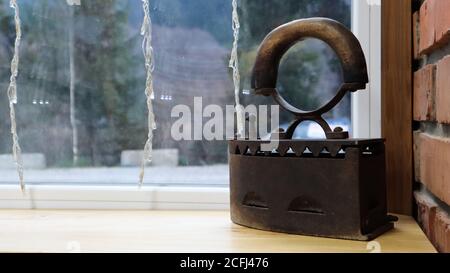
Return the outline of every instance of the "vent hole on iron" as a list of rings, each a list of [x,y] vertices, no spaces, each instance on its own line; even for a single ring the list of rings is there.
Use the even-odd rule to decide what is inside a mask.
[[[314,199],[303,196],[302,196],[295,198],[290,204],[288,210],[289,212],[302,213],[315,214],[324,215],[325,213],[320,204],[316,201]]]
[[[365,147],[362,152],[363,155],[369,156],[374,155],[374,151],[371,147],[367,146],[369,147]]]
[[[267,203],[264,199],[254,192],[250,192],[244,197],[243,204],[245,206],[263,209],[268,209]]]

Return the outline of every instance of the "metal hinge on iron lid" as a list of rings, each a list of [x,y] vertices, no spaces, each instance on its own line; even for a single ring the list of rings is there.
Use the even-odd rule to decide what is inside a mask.
[[[271,96],[286,111],[292,114],[293,120],[286,132],[280,129],[277,135],[278,147],[270,152],[261,148],[271,140],[234,139],[229,142],[230,170],[231,216],[233,222],[248,227],[272,231],[356,240],[370,240],[393,228],[395,217],[387,215],[385,169],[385,156],[384,139],[349,139],[349,133],[338,127],[332,129],[323,116],[337,105],[347,93],[365,89],[368,82],[367,67],[363,51],[358,40],[345,26],[333,20],[324,18],[313,18],[294,21],[276,28],[263,41],[258,52],[252,75],[252,87],[256,95]],[[343,72],[343,82],[334,97],[322,107],[313,111],[303,111],[290,104],[281,96],[276,88],[280,62],[285,53],[293,46],[305,38],[314,38],[324,41],[335,51],[340,60]],[[304,121],[318,122],[326,136],[325,140],[298,140],[292,138],[297,127]]]

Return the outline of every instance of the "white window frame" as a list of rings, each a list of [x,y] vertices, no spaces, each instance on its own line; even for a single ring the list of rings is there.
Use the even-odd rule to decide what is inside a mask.
[[[353,137],[358,138],[381,138],[381,130],[381,0],[353,0],[352,7],[352,29],[354,33],[360,41],[365,54],[368,68],[369,80],[366,90],[362,90],[357,92],[352,95],[352,117]]]
[[[228,187],[160,187],[145,186],[141,188],[137,186],[96,186],[32,185],[28,186],[25,193],[20,192],[19,186],[5,185],[0,185],[0,209],[121,209],[128,210],[132,209],[153,210],[225,210],[229,208],[229,192]],[[365,90],[360,91],[352,95],[352,114],[353,138],[379,138],[381,134],[381,11],[380,0],[353,0],[352,7],[352,27],[353,31],[360,41],[366,56],[370,82]]]

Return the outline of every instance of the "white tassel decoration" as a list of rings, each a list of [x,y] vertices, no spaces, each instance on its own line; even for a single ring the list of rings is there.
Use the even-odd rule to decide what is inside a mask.
[[[20,145],[19,144],[19,138],[17,132],[16,117],[15,108],[15,104],[17,104],[17,80],[19,64],[19,52],[22,34],[21,29],[21,24],[19,8],[16,0],[10,0],[10,6],[15,12],[14,18],[15,24],[16,35],[14,47],[14,53],[13,58],[11,62],[11,72],[10,83],[7,92],[9,100],[11,126],[12,142],[13,140],[12,150],[14,162],[16,166],[19,178],[20,186],[23,193],[25,191],[25,187],[23,171],[23,164]]]
[[[240,77],[238,57],[238,47],[240,26],[239,17],[237,9],[237,0],[232,0],[232,24],[234,40],[230,59],[229,66],[233,71],[234,92],[235,98],[237,121],[237,137],[245,137],[244,130],[244,124],[243,107],[240,103],[240,97],[239,99],[240,91]]]
[[[154,115],[152,103],[152,97],[154,92],[153,87],[153,82],[154,60],[152,42],[152,24],[150,14],[149,0],[142,0],[144,13],[144,18],[141,30],[141,34],[143,37],[143,41],[142,46],[145,59],[146,77],[146,85],[145,92],[147,101],[148,115],[148,137],[144,148],[142,161],[141,166],[139,185],[142,186],[144,177],[145,169],[146,164],[152,160],[152,152],[153,132],[156,128],[155,116]]]

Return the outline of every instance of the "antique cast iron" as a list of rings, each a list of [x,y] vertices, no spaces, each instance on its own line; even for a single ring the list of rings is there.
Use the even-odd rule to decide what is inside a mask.
[[[340,23],[326,18],[313,18],[294,21],[277,28],[268,35],[260,46],[253,72],[252,87],[257,95],[272,96],[282,108],[294,115],[295,119],[285,132],[280,129],[278,148],[271,152],[263,152],[260,145],[268,141],[237,138],[229,142],[230,168],[231,220],[237,224],[258,229],[280,232],[357,240],[370,240],[391,229],[396,218],[387,214],[385,171],[385,148],[383,139],[349,139],[349,134],[338,127],[333,130],[321,116],[338,104],[347,92],[355,92],[364,88],[368,82],[367,69],[364,54],[356,37]],[[332,47],[341,61],[344,82],[340,87],[335,97],[319,109],[309,112],[300,110],[290,104],[281,97],[276,88],[279,64],[282,57],[293,45],[307,37],[320,39]],[[302,121],[315,121],[322,127],[326,135],[327,140],[292,140],[293,132]]]

